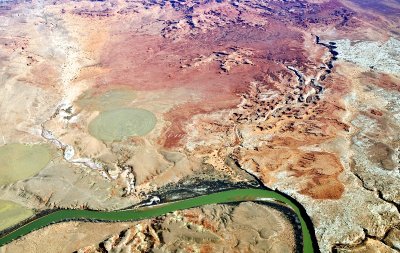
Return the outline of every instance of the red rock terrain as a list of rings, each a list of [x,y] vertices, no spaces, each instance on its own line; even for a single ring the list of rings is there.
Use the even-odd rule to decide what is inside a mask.
[[[289,194],[303,205],[313,221],[321,252],[369,249],[375,246],[385,252],[400,250],[393,235],[399,230],[400,177],[399,172],[400,93],[399,70],[400,29],[398,25],[400,6],[396,1],[341,1],[337,0],[267,1],[173,1],[158,0],[154,1],[57,1],[43,3],[1,2],[0,17],[4,22],[0,56],[4,84],[0,88],[4,98],[0,108],[4,125],[4,143],[41,141],[55,143],[64,157],[63,163],[95,171],[111,182],[110,195],[116,198],[112,203],[77,198],[77,203],[71,204],[73,198],[31,186],[30,180],[6,187],[0,197],[22,203],[27,200],[21,192],[29,191],[34,196],[53,195],[53,201],[29,201],[29,207],[39,209],[54,207],[87,206],[94,209],[122,208],[145,199],[148,193],[210,169],[209,175],[224,175],[232,182],[249,182],[249,174],[256,176],[266,186]],[[136,98],[126,105],[150,110],[157,118],[157,125],[148,135],[129,137],[120,142],[103,142],[90,135],[88,125],[100,112],[80,106],[78,102],[85,90],[100,96],[108,91],[122,88],[136,92]],[[71,147],[73,152],[70,158],[64,158]]]

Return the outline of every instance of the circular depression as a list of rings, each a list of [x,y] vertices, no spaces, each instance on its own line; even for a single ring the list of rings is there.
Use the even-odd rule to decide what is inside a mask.
[[[113,90],[109,90],[104,93],[96,94],[95,90],[89,90],[85,92],[80,96],[76,102],[78,106],[87,110],[95,110],[102,111],[111,110],[119,108],[123,108],[130,104],[136,97],[136,93],[132,90],[126,89],[115,89]]]
[[[4,200],[0,200],[0,230],[2,230],[16,224],[21,221],[33,215],[34,213],[33,211],[13,202]]]
[[[136,108],[124,108],[122,109],[118,109],[107,111],[102,112],[93,120],[89,124],[89,133],[96,138],[105,141],[118,141],[122,140],[127,137],[132,136],[143,136],[149,133],[154,127],[156,123],[156,118],[154,114],[148,110]]]
[[[33,145],[27,145],[19,143],[14,143],[12,144],[7,144],[0,147],[0,186],[11,183],[31,177],[38,173],[42,169],[48,164],[51,159],[51,153],[50,148],[46,145],[37,144]]]

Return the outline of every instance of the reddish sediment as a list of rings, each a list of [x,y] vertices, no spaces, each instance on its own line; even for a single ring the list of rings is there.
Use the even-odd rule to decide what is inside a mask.
[[[118,40],[109,41],[104,49],[104,53],[101,58],[101,67],[111,70],[96,76],[96,85],[102,87],[117,84],[124,84],[140,91],[165,91],[165,96],[168,96],[168,90],[176,88],[186,88],[192,91],[201,100],[191,101],[184,97],[182,101],[175,101],[178,105],[167,112],[163,118],[171,123],[165,130],[158,143],[167,148],[172,148],[181,146],[180,140],[185,136],[185,125],[194,116],[198,114],[210,113],[224,109],[236,108],[240,101],[240,97],[248,88],[249,83],[259,76],[269,75],[279,81],[279,75],[288,75],[284,64],[296,63],[307,64],[308,60],[305,55],[301,46],[302,36],[299,32],[285,33],[276,32],[283,28],[281,24],[273,24],[273,30],[263,30],[258,28],[231,26],[214,29],[208,32],[190,36],[181,41],[174,41],[157,36],[137,36],[129,33],[119,36]],[[206,65],[191,69],[181,69],[182,62],[193,59],[199,55],[209,55],[214,52],[226,50],[233,46],[243,48],[250,47],[255,50],[251,58],[255,65],[242,65],[236,66],[227,73],[222,73],[218,62],[212,62]]]

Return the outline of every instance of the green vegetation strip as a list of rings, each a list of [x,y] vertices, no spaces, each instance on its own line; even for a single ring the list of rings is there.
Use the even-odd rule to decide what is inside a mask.
[[[146,219],[166,214],[170,212],[211,204],[218,204],[243,201],[253,201],[262,198],[268,198],[283,202],[290,206],[298,216],[301,223],[303,238],[303,252],[307,253],[314,252],[310,233],[306,223],[301,215],[299,208],[290,200],[276,192],[272,191],[257,189],[235,189],[192,198],[155,206],[136,209],[113,211],[100,211],[78,210],[60,210],[41,217],[31,222],[20,227],[1,238],[0,239],[0,246],[6,244],[19,237],[27,234],[33,231],[58,222],[69,220],[81,220],[83,219],[112,222],[123,221],[130,221]]]

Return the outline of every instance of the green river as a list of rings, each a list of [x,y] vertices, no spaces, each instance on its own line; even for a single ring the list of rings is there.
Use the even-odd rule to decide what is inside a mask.
[[[313,243],[310,232],[311,228],[309,228],[296,204],[279,193],[274,191],[258,189],[235,189],[187,199],[153,206],[149,206],[138,209],[130,209],[114,211],[104,211],[74,210],[70,209],[60,210],[45,215],[17,228],[0,238],[0,246],[8,243],[17,238],[27,234],[33,231],[58,222],[69,220],[86,220],[112,222],[123,221],[130,221],[146,219],[162,215],[173,211],[191,208],[209,204],[217,204],[244,201],[280,201],[291,207],[298,216],[301,224],[303,239],[303,252],[308,253],[314,252]]]

